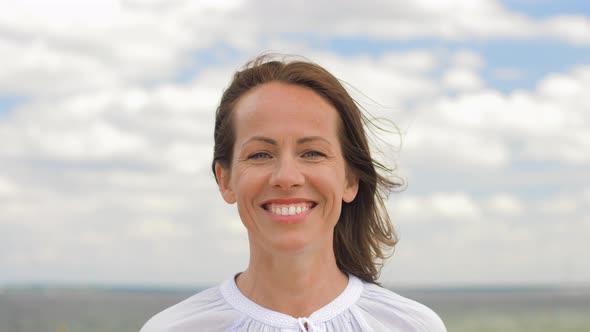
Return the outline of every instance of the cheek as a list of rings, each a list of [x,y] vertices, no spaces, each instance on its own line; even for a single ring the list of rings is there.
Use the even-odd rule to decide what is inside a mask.
[[[334,172],[334,170],[330,170],[330,172],[315,173],[313,180],[318,191],[324,197],[331,208],[335,208],[341,204],[344,186],[345,185],[344,178],[344,174],[338,174],[341,172]]]
[[[265,182],[265,177],[263,173],[244,170],[235,173],[234,180],[235,178],[234,186],[236,191],[236,195],[238,206],[246,206],[252,203],[255,199],[257,194],[264,188]]]

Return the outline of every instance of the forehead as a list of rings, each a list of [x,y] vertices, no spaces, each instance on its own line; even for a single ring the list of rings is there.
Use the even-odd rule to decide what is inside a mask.
[[[261,85],[253,89],[240,98],[234,110],[233,118],[234,128],[236,132],[236,139],[245,138],[242,136],[265,135],[273,135],[277,136],[291,135],[332,136],[336,137],[339,128],[340,118],[335,108],[326,100],[314,91],[305,87],[277,82],[269,82]]]

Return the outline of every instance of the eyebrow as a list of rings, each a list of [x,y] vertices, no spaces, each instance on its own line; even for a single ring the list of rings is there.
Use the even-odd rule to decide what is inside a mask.
[[[298,145],[307,143],[315,141],[321,141],[329,145],[331,145],[329,141],[324,138],[320,136],[306,136],[308,137],[303,137],[297,140]],[[261,136],[254,136],[250,138],[247,141],[242,144],[242,147],[247,144],[253,141],[260,141],[269,144],[273,145],[277,145],[278,144],[276,140],[267,137]]]

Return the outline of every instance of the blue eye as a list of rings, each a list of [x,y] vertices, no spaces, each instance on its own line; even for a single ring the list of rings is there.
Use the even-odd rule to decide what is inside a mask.
[[[324,156],[326,155],[322,153],[317,151],[309,150],[311,151],[306,151],[303,155],[303,157],[310,158],[326,157]]]
[[[264,159],[272,157],[269,154],[265,152],[258,152],[253,154],[252,154],[248,156],[248,159]]]

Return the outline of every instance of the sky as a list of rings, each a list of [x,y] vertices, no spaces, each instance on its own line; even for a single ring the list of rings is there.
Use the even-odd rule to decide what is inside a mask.
[[[382,270],[380,281],[386,285],[417,286],[522,285],[549,284],[563,286],[589,284],[590,270],[586,255],[590,224],[590,1],[474,0],[269,1],[61,0],[1,1],[0,31],[0,285],[31,283],[156,285],[176,286],[215,284],[246,268],[248,259],[247,235],[234,206],[225,204],[219,194],[210,168],[215,107],[235,70],[263,51],[298,55],[317,62],[337,76],[371,115],[393,121],[396,127],[379,137],[386,142],[377,156],[397,169],[397,175],[406,181],[405,189],[391,194],[386,202],[401,242]]]

